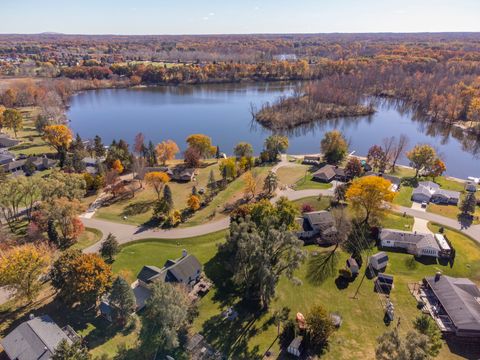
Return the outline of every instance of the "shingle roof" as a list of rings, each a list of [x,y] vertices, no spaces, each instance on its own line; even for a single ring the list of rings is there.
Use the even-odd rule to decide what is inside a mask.
[[[1,341],[3,347],[9,358],[21,360],[46,360],[50,359],[59,343],[64,339],[70,343],[72,342],[67,336],[47,314],[43,316],[34,318],[19,325]]]
[[[137,280],[138,279],[146,283],[150,283],[152,281],[162,273],[162,269],[159,268],[154,266],[144,266],[141,270],[137,276]]]
[[[198,271],[201,271],[202,266],[195,256],[190,254],[180,259],[173,265],[167,269],[168,273],[174,276],[177,281],[184,281],[187,279],[192,279],[198,276]]]
[[[433,291],[457,329],[467,331],[480,331],[480,290],[473,282],[465,278],[455,278],[441,274],[436,280],[435,276],[425,278],[430,287]]]
[[[409,232],[397,230],[389,229],[382,229],[379,235],[381,240],[390,240],[403,243],[416,245],[418,247],[427,247],[427,246],[435,248],[440,251],[440,247],[432,234],[428,234],[415,232]]]

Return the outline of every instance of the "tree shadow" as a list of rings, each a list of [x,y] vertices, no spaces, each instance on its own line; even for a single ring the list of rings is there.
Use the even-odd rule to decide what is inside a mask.
[[[155,200],[147,200],[145,201],[141,201],[127,205],[123,210],[122,212],[122,216],[131,216],[136,215],[143,214],[149,211],[152,207],[155,202]]]
[[[466,229],[472,226],[474,219],[474,218],[472,215],[460,213],[457,217],[462,229]]]
[[[450,352],[459,356],[466,359],[480,359],[480,343],[472,341],[467,341],[458,339],[454,337],[447,337],[445,340]]]
[[[307,271],[306,278],[311,284],[315,285],[319,285],[323,283],[326,279],[334,276],[337,271],[338,257],[337,253],[332,251],[324,251],[315,256],[310,255],[307,264]]]

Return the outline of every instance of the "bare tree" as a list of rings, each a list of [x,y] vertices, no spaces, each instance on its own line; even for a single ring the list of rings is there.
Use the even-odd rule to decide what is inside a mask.
[[[398,141],[393,147],[392,152],[392,161],[391,159],[392,165],[392,172],[395,172],[395,167],[397,162],[400,157],[405,151],[408,145],[409,141],[409,139],[407,135],[403,134],[401,134]]]

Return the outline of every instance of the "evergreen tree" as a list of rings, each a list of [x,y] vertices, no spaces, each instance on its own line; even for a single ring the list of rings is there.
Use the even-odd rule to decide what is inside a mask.
[[[109,300],[110,304],[114,309],[114,317],[123,323],[127,320],[130,314],[134,311],[136,304],[135,296],[131,287],[124,278],[118,276],[113,282],[111,291],[109,296]]]
[[[105,156],[105,152],[106,153],[104,145],[100,136],[96,135],[94,139],[94,152],[96,157],[101,157]]]
[[[59,243],[59,237],[58,232],[55,226],[55,222],[51,219],[49,219],[47,223],[47,235],[49,240],[54,244],[58,245]]]
[[[192,189],[191,194],[195,196],[199,195],[198,194],[198,192],[196,186],[193,186]]]
[[[211,170],[209,176],[208,184],[207,186],[211,192],[214,192],[217,188],[217,184],[215,178],[215,176],[213,170]]]
[[[173,209],[174,208],[173,197],[171,189],[168,184],[166,184],[163,191],[163,199],[165,203],[166,207],[167,213],[170,213]]]
[[[64,338],[56,348],[54,353],[51,358],[53,360],[87,360],[92,359],[86,348],[78,341],[74,342],[75,343],[69,344]]]
[[[467,193],[460,206],[460,209],[463,215],[471,215],[475,213],[476,207],[476,200],[475,193],[471,192],[467,192]]]
[[[84,157],[84,153],[83,151],[76,148],[73,154],[72,159],[72,165],[74,170],[78,173],[82,173],[86,170],[86,166],[84,162],[82,161]]]
[[[157,164],[157,159],[156,154],[155,147],[152,141],[149,141],[148,148],[148,159],[149,166],[155,166],[156,162]]]
[[[276,189],[278,185],[278,178],[276,173],[272,171],[271,170],[265,179],[264,184],[264,189],[268,194],[272,194]]]
[[[107,259],[109,262],[113,262],[113,260],[116,254],[120,251],[119,246],[119,244],[116,238],[113,234],[109,233],[109,234],[105,240],[101,245],[100,252],[103,258]]]
[[[216,147],[216,156],[215,154],[216,159],[219,159],[220,157],[220,149],[218,145]]]

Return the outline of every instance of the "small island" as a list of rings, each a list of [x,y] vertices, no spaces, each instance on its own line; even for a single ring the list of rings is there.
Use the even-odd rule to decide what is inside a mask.
[[[281,97],[273,103],[265,103],[259,111],[252,110],[253,118],[267,128],[275,130],[285,130],[316,121],[344,117],[366,116],[374,113],[375,109],[372,103],[364,103],[361,96],[354,91],[343,88],[340,84],[336,84],[328,79],[328,81],[322,81],[306,86],[303,90],[298,90],[290,97]]]

